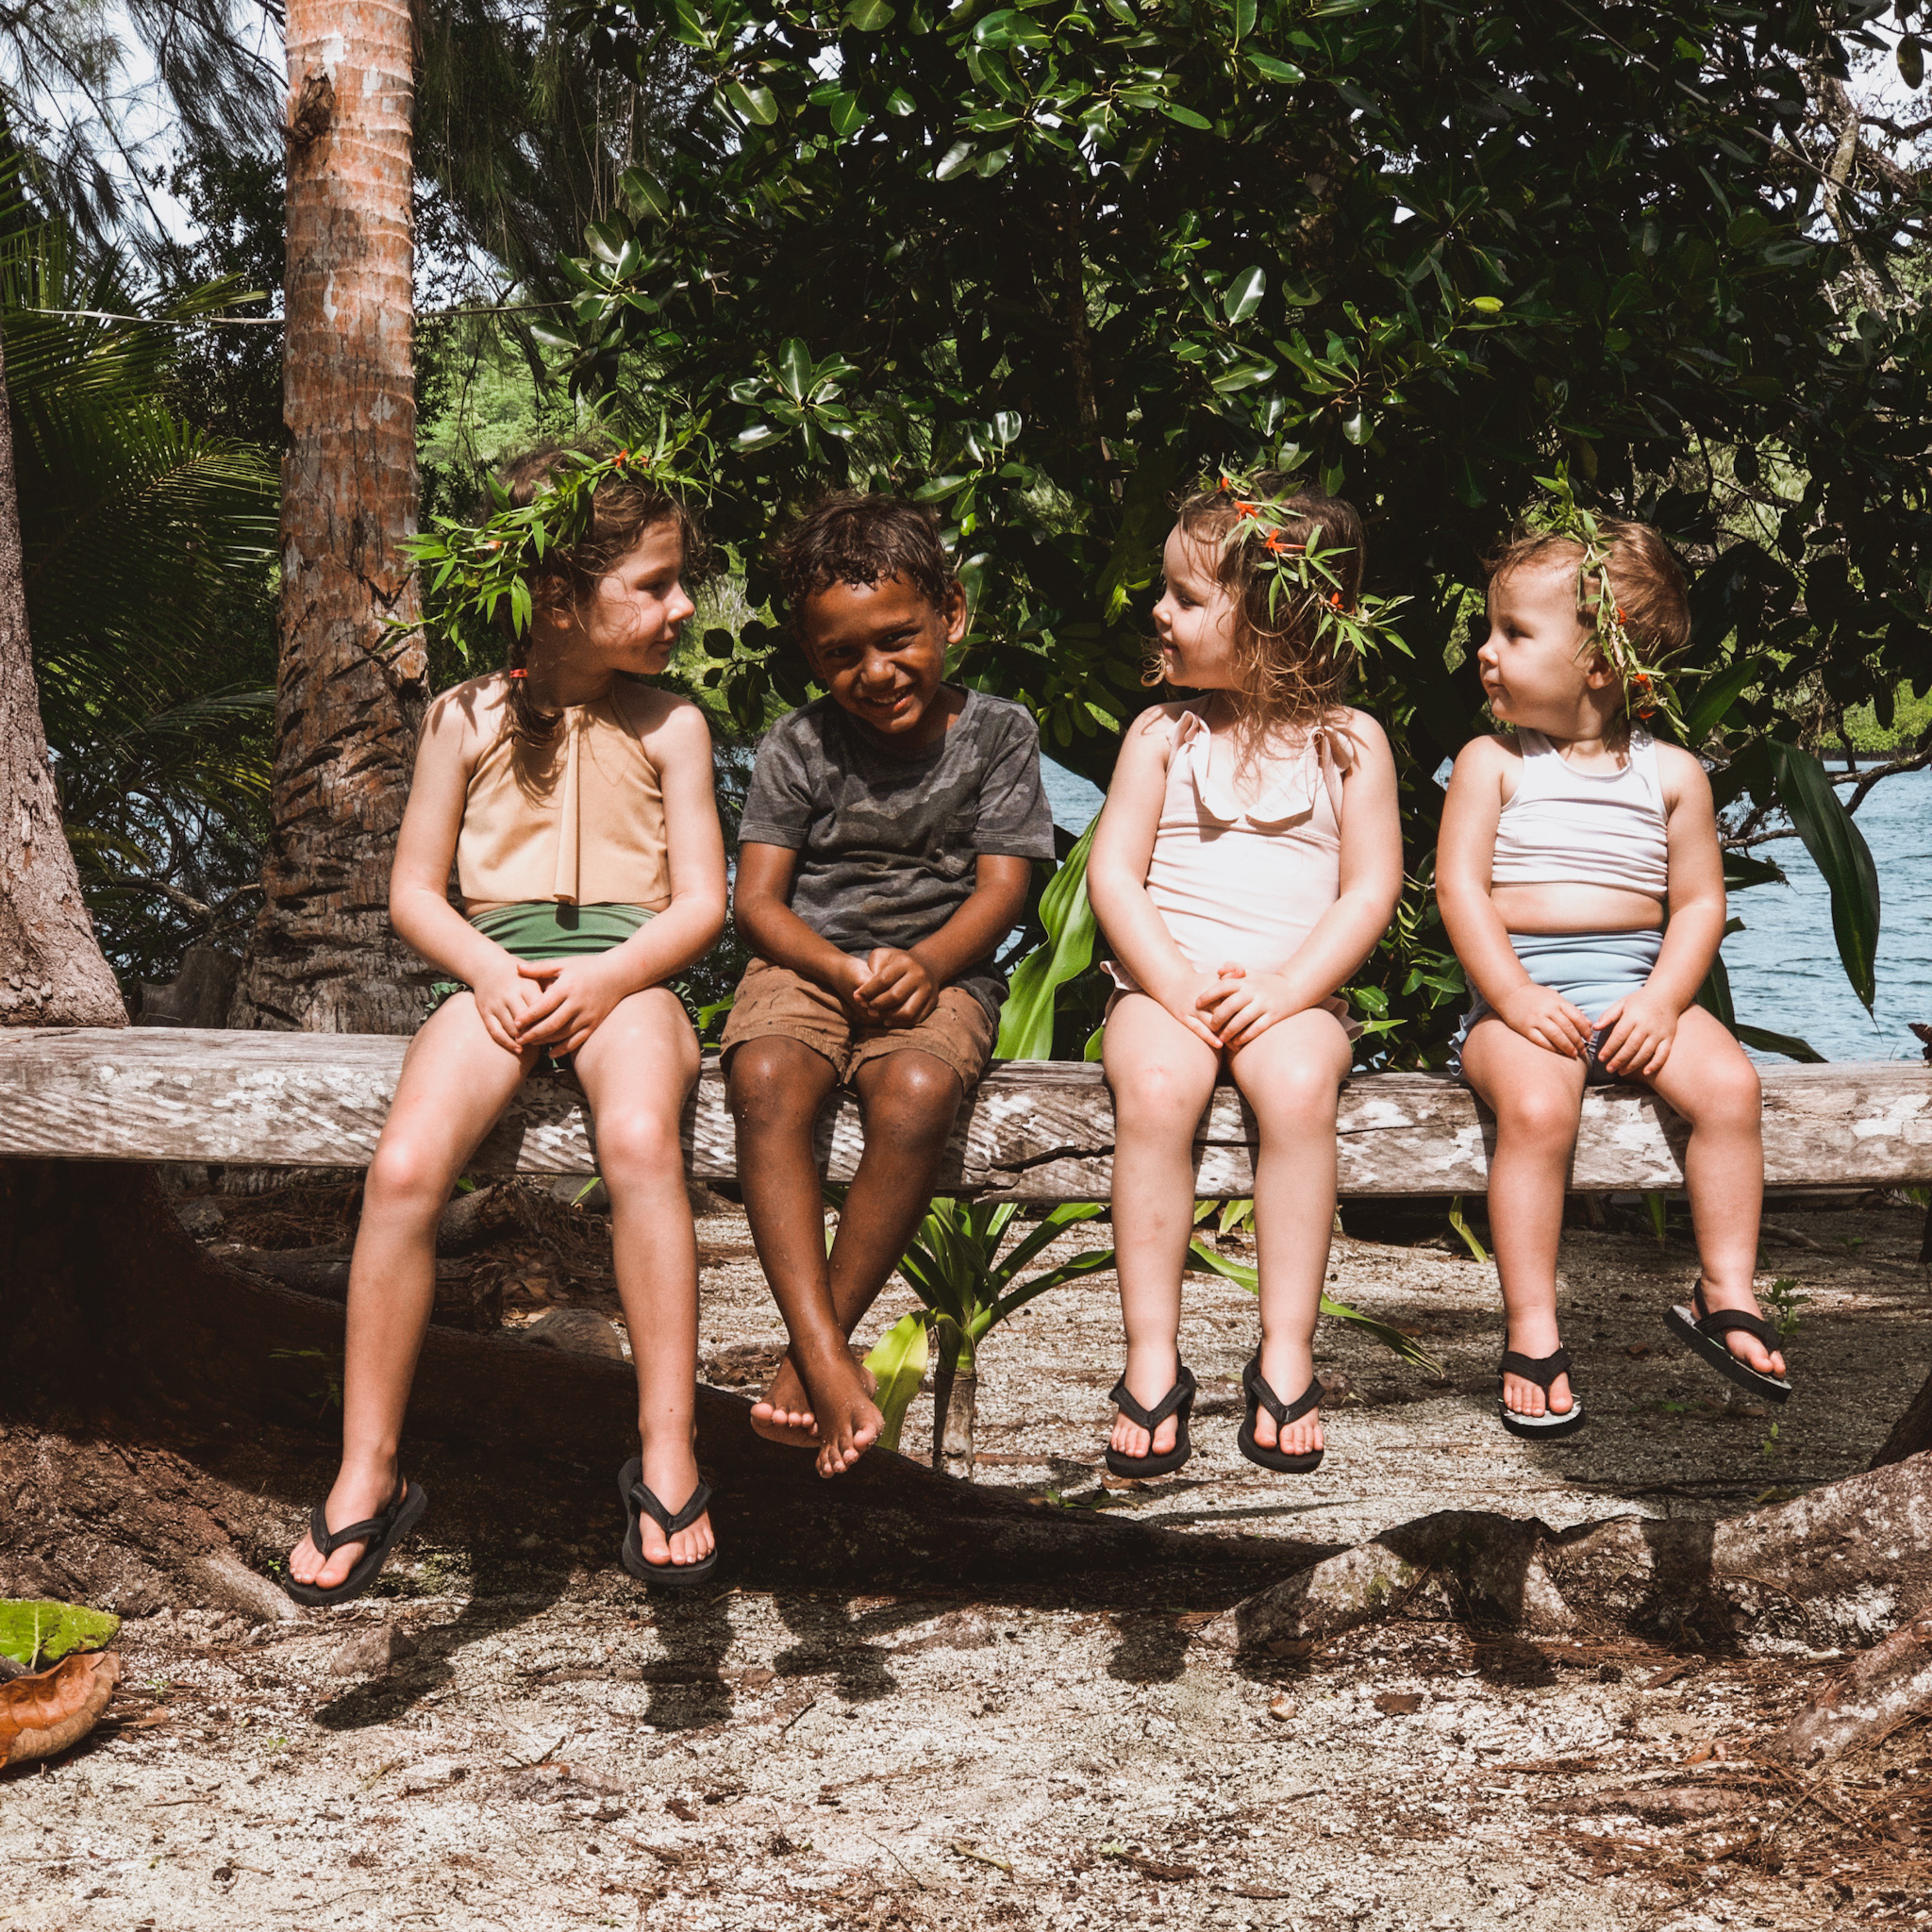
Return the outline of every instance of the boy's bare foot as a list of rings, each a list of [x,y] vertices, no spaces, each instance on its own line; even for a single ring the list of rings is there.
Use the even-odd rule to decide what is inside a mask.
[[[1783,1378],[1788,1373],[1781,1351],[1770,1351],[1755,1337],[1735,1329],[1728,1332],[1723,1339],[1733,1356],[1756,1372]],[[1704,1307],[1709,1313],[1730,1308],[1763,1319],[1762,1311],[1753,1294],[1747,1291],[1733,1292],[1717,1290],[1707,1277],[1701,1277],[1700,1284]]]
[[[1311,1343],[1273,1340],[1263,1337],[1260,1375],[1285,1403],[1294,1404],[1307,1389],[1314,1376]],[[1282,1432],[1265,1407],[1257,1409],[1254,1425],[1254,1441],[1258,1448],[1274,1449],[1285,1455],[1309,1455],[1325,1448],[1319,1407],[1295,1420]]]
[[[752,1407],[751,1421],[754,1431],[766,1439],[790,1446],[815,1448],[821,1446],[815,1419],[805,1389],[789,1355],[782,1357],[777,1371],[762,1398]]]
[[[673,1568],[700,1562],[715,1549],[715,1540],[708,1512],[669,1539],[648,1511],[642,1511],[639,1520],[641,1546],[646,1563]],[[675,1516],[698,1486],[700,1475],[689,1443],[653,1450],[646,1445],[641,1456],[643,1482]]]
[[[384,1466],[354,1471],[342,1468],[325,1503],[325,1522],[332,1528],[380,1517],[396,1497],[397,1469],[392,1461]],[[306,1533],[291,1553],[288,1569],[295,1581],[326,1589],[341,1585],[363,1555],[366,1545],[362,1541],[341,1545],[325,1560],[316,1549],[310,1535]]]
[[[818,1449],[822,1444],[808,1393],[787,1354],[764,1396],[753,1406],[751,1415],[753,1430],[769,1440],[791,1446]],[[867,1395],[876,1394],[876,1376],[855,1357]]]
[[[877,1380],[842,1348],[813,1373],[820,1391],[812,1406],[820,1426],[820,1448],[816,1466],[821,1476],[836,1476],[850,1469],[880,1436],[884,1419],[872,1399]]]

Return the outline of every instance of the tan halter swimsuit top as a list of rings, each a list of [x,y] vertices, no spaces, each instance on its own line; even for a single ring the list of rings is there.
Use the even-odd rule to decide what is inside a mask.
[[[460,891],[468,907],[493,903],[628,904],[660,911],[672,899],[666,825],[660,776],[625,716],[616,689],[592,704],[565,708],[551,741],[544,746],[519,745],[505,729],[483,753],[470,776],[457,856]]]

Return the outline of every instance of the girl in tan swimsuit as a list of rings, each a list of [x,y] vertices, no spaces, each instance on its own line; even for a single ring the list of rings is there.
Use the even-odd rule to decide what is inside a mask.
[[[1401,846],[1393,758],[1377,724],[1340,702],[1349,667],[1311,591],[1271,591],[1271,558],[1317,546],[1334,557],[1339,609],[1356,605],[1361,575],[1361,527],[1345,503],[1272,491],[1264,525],[1245,533],[1233,521],[1258,508],[1224,490],[1189,498],[1164,548],[1165,591],[1154,612],[1165,680],[1205,695],[1146,711],[1126,732],[1088,868],[1091,904],[1116,958],[1103,1060],[1116,1107],[1112,1218],[1128,1355],[1106,1459],[1124,1476],[1167,1474],[1187,1459],[1194,1379],[1178,1354],[1181,1277],[1194,1220],[1193,1136],[1220,1074],[1230,1074],[1260,1125],[1254,1186],[1262,1340],[1242,1378],[1248,1405],[1238,1445],[1249,1459],[1282,1473],[1311,1473],[1324,1450],[1311,1354],[1336,1197],[1336,1098],[1353,1057],[1340,989],[1386,930],[1402,884]]]
[[[663,671],[692,605],[680,581],[688,524],[678,505],[650,483],[617,474],[597,485],[591,533],[578,544],[552,552],[510,667],[443,692],[426,717],[392,874],[390,909],[397,933],[452,976],[410,1049],[367,1179],[349,1286],[341,1474],[289,1560],[290,1594],[310,1604],[341,1601],[373,1584],[389,1551],[423,1513],[424,1491],[398,1471],[401,1424],[434,1296],[436,1229],[457,1179],[527,1075],[546,1055],[570,1055],[594,1115],[599,1168],[611,1198],[614,1263],[638,1376],[641,1453],[620,1475],[629,1515],[625,1565],[655,1581],[693,1581],[715,1565],[714,1544],[693,1454],[697,1258],[680,1148],[679,1118],[700,1065],[694,1032],[668,982],[709,950],[723,930],[727,889],[708,728],[696,706],[631,679]],[[510,472],[513,500],[527,504],[548,473],[541,456]],[[446,896],[452,861],[459,874],[461,911]]]

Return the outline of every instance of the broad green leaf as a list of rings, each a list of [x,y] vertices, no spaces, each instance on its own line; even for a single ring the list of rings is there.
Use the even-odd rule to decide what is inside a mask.
[[[1916,91],[1924,84],[1925,68],[1923,43],[1916,35],[1907,34],[1898,41],[1896,51],[1896,61],[1898,72],[1909,89]]]
[[[1050,36],[1023,10],[1008,8],[991,13],[976,23],[972,31],[972,39],[977,46],[991,50],[998,50],[1019,44],[1039,46],[1050,43]]]
[[[1846,977],[1869,1013],[1875,1000],[1875,957],[1880,923],[1880,889],[1869,847],[1818,758],[1801,748],[1774,741],[1771,747],[1779,800],[1829,888],[1835,938]]]
[[[860,32],[876,32],[889,25],[895,16],[895,8],[885,0],[854,0],[845,12],[846,24]]]
[[[1713,672],[1696,687],[1696,694],[1685,713],[1686,743],[1694,751],[1713,731],[1721,726],[1736,700],[1754,685],[1762,682],[1768,667],[1764,658],[1754,656]]]
[[[1022,960],[1012,974],[995,1049],[996,1057],[1011,1059],[1046,1059],[1052,1053],[1056,1000],[1059,989],[1091,966],[1098,929],[1087,892],[1086,867],[1099,822],[1097,816],[1061,863],[1041,896],[1040,914],[1048,938]]]
[[[941,182],[950,181],[972,167],[975,150],[970,141],[961,141],[955,143],[941,158],[935,170],[935,179]]]
[[[1172,101],[1163,100],[1158,104],[1160,112],[1169,119],[1182,125],[1205,131],[1211,131],[1213,124],[1208,119],[1192,109]]]
[[[1257,0],[1230,0],[1233,24],[1233,38],[1237,45],[1254,30],[1257,8]]]
[[[733,438],[733,447],[743,454],[756,451],[782,439],[784,431],[767,423],[758,423],[741,431]]]
[[[620,175],[619,186],[633,212],[641,217],[645,216],[661,221],[669,218],[672,208],[670,198],[661,185],[647,170],[633,167]]]
[[[110,1642],[122,1624],[119,1616],[58,1600],[0,1599],[0,1656],[29,1669],[43,1668],[75,1652],[99,1650]]]
[[[1824,1064],[1827,1058],[1801,1038],[1782,1034],[1744,1024],[1738,1024],[1732,1030],[1742,1044],[1762,1052],[1777,1054],[1804,1063]]]
[[[748,85],[735,80],[724,82],[722,92],[728,102],[749,123],[758,125],[773,125],[778,118],[778,107],[775,97],[769,89],[760,84]]]
[[[1373,434],[1373,421],[1363,409],[1357,408],[1353,414],[1344,420],[1341,425],[1343,436],[1350,444],[1359,446],[1367,442]]]
[[[1235,276],[1228,286],[1223,297],[1224,313],[1230,324],[1240,324],[1253,314],[1259,306],[1266,291],[1267,277],[1264,269],[1254,265]]]
[[[811,385],[815,373],[808,347],[800,338],[790,338],[781,346],[775,367],[777,379],[784,392],[795,403],[803,400]]]
[[[897,1452],[907,1411],[919,1389],[928,1364],[929,1342],[926,1317],[923,1310],[907,1314],[887,1330],[866,1357],[865,1365],[878,1380],[874,1399],[884,1419],[878,1445]]]
[[[1244,57],[1248,65],[1263,77],[1286,85],[1299,85],[1305,81],[1306,75],[1301,68],[1289,61],[1250,51]]]
[[[606,264],[613,265],[617,263],[629,238],[624,228],[608,221],[588,224],[584,230],[585,242],[591,254]]]

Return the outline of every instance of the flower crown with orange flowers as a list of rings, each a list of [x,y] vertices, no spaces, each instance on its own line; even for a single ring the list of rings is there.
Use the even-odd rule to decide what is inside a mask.
[[[1322,524],[1257,488],[1251,479],[1234,473],[1221,473],[1217,489],[1232,497],[1236,517],[1221,544],[1223,557],[1236,545],[1254,545],[1254,563],[1267,580],[1270,621],[1278,620],[1284,597],[1313,614],[1311,648],[1326,643],[1337,663],[1374,651],[1383,641],[1412,655],[1387,621],[1407,599],[1361,595],[1354,606],[1344,605],[1342,586],[1333,561],[1348,554],[1348,546],[1322,547]],[[1290,516],[1307,530],[1304,537],[1290,537],[1286,525]]]
[[[1660,713],[1681,738],[1686,730],[1673,684],[1661,666],[1645,661],[1627,627],[1625,613],[1616,595],[1607,569],[1612,543],[1593,513],[1576,503],[1565,463],[1558,465],[1556,476],[1536,479],[1550,494],[1548,502],[1527,513],[1524,523],[1530,531],[1575,541],[1584,550],[1575,583],[1578,622],[1591,633],[1591,643],[1604,658],[1623,686],[1627,709],[1641,721]]]
[[[679,468],[679,459],[699,436],[691,428],[674,435],[662,420],[652,449],[624,448],[601,459],[577,450],[563,450],[527,506],[515,507],[508,491],[493,475],[487,478],[491,514],[476,526],[439,515],[434,529],[402,544],[425,590],[430,608],[419,624],[397,626],[441,634],[466,660],[502,646],[497,613],[507,598],[512,635],[526,635],[534,614],[529,577],[550,551],[582,541],[592,531],[595,490],[612,476],[624,476],[668,491],[704,493],[700,478]]]

